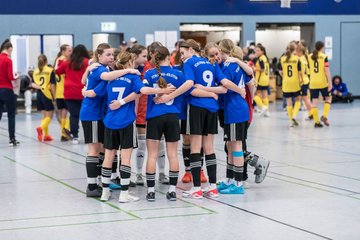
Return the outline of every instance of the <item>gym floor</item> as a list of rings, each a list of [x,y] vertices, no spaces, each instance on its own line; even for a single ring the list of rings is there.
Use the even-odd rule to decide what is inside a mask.
[[[253,169],[249,166],[249,178],[245,195],[222,196],[218,199],[189,200],[181,197],[182,190],[191,186],[178,183],[178,200],[170,203],[165,197],[168,186],[157,183],[157,197],[155,202],[147,202],[145,198],[146,187],[138,187],[130,189],[142,199],[135,203],[121,204],[117,202],[119,191],[113,192],[113,197],[108,203],[85,197],[86,180],[85,161],[86,148],[84,144],[75,145],[59,142],[59,125],[53,120],[49,132],[57,139],[50,143],[37,142],[35,129],[39,123],[41,117],[39,113],[28,115],[21,113],[17,115],[17,138],[22,144],[14,148],[8,146],[7,117],[3,116],[0,127],[0,240],[29,239],[75,239],[79,240],[100,239],[189,239],[193,238],[212,239],[360,239],[360,179],[359,175],[360,163],[360,105],[358,100],[351,104],[333,104],[330,115],[331,126],[320,129],[314,129],[313,122],[305,121],[306,113],[301,111],[298,116],[300,127],[289,129],[286,112],[282,111],[280,102],[271,106],[271,118],[256,117],[248,133],[248,150],[265,157],[271,161],[267,177],[263,183],[259,184],[254,183]],[[224,178],[227,160],[223,151],[222,131],[220,130],[215,146],[218,159],[218,179]],[[182,158],[179,150],[179,157],[182,177],[183,169]]]

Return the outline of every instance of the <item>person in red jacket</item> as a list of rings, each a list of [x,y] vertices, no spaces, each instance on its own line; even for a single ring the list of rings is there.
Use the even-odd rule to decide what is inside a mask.
[[[12,146],[16,146],[20,143],[15,139],[15,121],[16,105],[15,94],[14,96],[12,81],[16,80],[19,76],[13,73],[13,65],[10,56],[12,52],[13,47],[9,39],[7,39],[1,44],[0,51],[0,119],[1,121],[4,105],[5,105],[7,110],[8,116],[8,122],[9,140],[10,138],[9,145]]]
[[[66,60],[61,63],[55,71],[57,75],[65,74],[64,85],[64,99],[68,109],[70,113],[70,131],[72,135],[73,139],[73,144],[78,144],[79,142],[78,138],[79,124],[79,115],[83,97],[82,92],[84,85],[81,81],[82,77],[88,66],[89,58],[90,58],[87,50],[85,46],[80,44],[74,48],[69,60]]]

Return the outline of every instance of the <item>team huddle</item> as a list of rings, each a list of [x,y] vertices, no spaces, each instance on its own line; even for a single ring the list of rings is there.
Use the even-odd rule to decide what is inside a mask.
[[[182,193],[183,197],[199,199],[204,197],[217,198],[221,194],[244,194],[243,182],[247,179],[247,164],[255,168],[255,182],[260,183],[264,180],[269,166],[269,161],[248,151],[246,143],[248,129],[252,120],[253,112],[253,101],[259,107],[261,115],[269,116],[269,101],[267,95],[269,86],[270,68],[265,49],[261,44],[256,45],[257,60],[253,66],[244,62],[242,49],[238,47],[229,39],[224,39],[217,44],[209,43],[202,49],[199,43],[190,39],[177,42],[177,51],[171,54],[167,48],[156,41],[147,47],[137,44],[124,51],[113,50],[110,45],[103,43],[98,46],[90,63],[84,54],[79,61],[65,60],[55,65],[55,71],[46,65],[46,58],[43,54],[39,58],[39,67],[33,74],[35,85],[39,90],[38,102],[42,103],[43,119],[37,130],[39,141],[53,140],[48,133],[48,126],[52,117],[51,100],[57,90],[50,91],[53,85],[57,86],[61,74],[70,75],[68,69],[78,70],[79,81],[73,85],[84,87],[81,91],[71,95],[82,95],[74,99],[67,97],[63,103],[57,99],[58,108],[63,104],[69,107],[71,124],[67,124],[66,111],[61,115],[62,140],[78,139],[76,121],[81,121],[88,150],[86,159],[87,185],[87,197],[100,197],[103,202],[111,198],[111,189],[120,188],[119,202],[136,201],[140,198],[129,193],[131,171],[132,150],[136,148],[136,185],[144,185],[142,170],[145,155],[147,155],[146,168],[147,201],[155,201],[156,168],[159,170],[159,182],[170,185],[166,197],[170,201],[176,201],[176,187],[179,176],[178,141],[182,138],[182,156],[185,168],[185,173],[181,180],[185,183],[193,182],[193,187]],[[331,102],[330,95],[331,83],[326,54],[322,53],[324,46],[322,42],[317,42],[315,51],[308,57],[305,44],[292,42],[288,46],[286,52],[280,61],[279,67],[283,80],[282,90],[287,102],[287,111],[291,127],[297,126],[296,116],[300,108],[300,95],[309,113],[309,117],[314,119],[315,127],[321,127],[317,106],[320,92],[325,99],[324,112],[320,120],[328,126],[329,122],[327,118]],[[220,182],[217,178],[217,160],[214,148],[214,138],[218,131],[218,125],[223,128],[224,150],[227,156],[226,178]],[[166,154],[169,164],[168,178],[164,170]],[[65,82],[65,90],[75,88]],[[79,113],[72,112],[80,102]],[[206,188],[201,188],[201,183],[209,182]],[[308,97],[309,86],[312,104]],[[207,176],[203,173],[206,166]],[[119,169],[120,177],[116,176]]]

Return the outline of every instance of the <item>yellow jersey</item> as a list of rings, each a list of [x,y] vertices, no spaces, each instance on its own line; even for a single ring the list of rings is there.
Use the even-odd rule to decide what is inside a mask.
[[[61,74],[63,75],[56,75],[56,99],[64,99],[64,82],[65,74]],[[56,60],[55,69],[56,69],[60,63],[66,60],[66,58],[62,56],[61,56]]]
[[[286,55],[285,55],[280,58],[280,69],[282,72],[282,91],[286,93],[290,93],[297,92],[301,90],[301,84],[300,79],[301,81],[300,75],[302,70],[301,65],[300,59],[299,57],[295,55],[291,55],[288,61],[286,61],[287,57]]]
[[[320,52],[318,54],[318,58],[315,60],[311,59],[312,55],[311,53],[308,58],[309,63],[310,75],[310,83],[309,88],[312,89],[320,89],[327,88],[328,86],[328,80],[325,73],[325,67],[329,67],[328,60],[328,59],[326,55]]]
[[[256,69],[255,75],[256,81],[258,86],[269,86],[270,68],[270,66],[266,56],[264,55],[262,55],[257,61],[255,65]],[[260,71],[260,69],[262,70],[264,71]]]
[[[52,67],[46,66],[45,65],[43,69],[40,73],[40,69],[38,68],[35,69],[33,75],[33,79],[35,83],[39,86],[40,86],[40,89],[45,96],[49,99],[51,100],[53,98],[51,93],[51,89],[50,84],[53,77],[54,79],[55,75]]]
[[[304,54],[303,56],[300,57],[301,64],[301,68],[303,80],[303,83],[304,85],[309,84],[309,73],[310,69],[309,71],[309,66],[307,58],[306,58]]]

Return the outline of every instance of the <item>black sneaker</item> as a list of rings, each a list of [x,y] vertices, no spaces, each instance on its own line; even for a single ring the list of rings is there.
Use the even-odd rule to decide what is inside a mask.
[[[171,201],[176,201],[176,192],[167,192],[166,194],[166,198]]]
[[[20,144],[20,142],[15,139],[13,139],[9,141],[9,146],[13,146],[14,147]]]
[[[322,128],[324,126],[320,123],[315,123],[314,127],[317,128]]]
[[[86,196],[88,197],[97,198],[101,197],[102,193],[102,188],[100,187],[95,188],[97,189],[91,190],[88,188],[86,190]]]
[[[292,121],[294,125],[295,126],[299,126],[299,124],[296,120],[296,119],[293,118]]]
[[[149,192],[146,197],[147,201],[153,202],[154,200],[155,202],[155,192]]]
[[[131,181],[130,180],[129,187],[136,187],[137,186],[135,182]]]
[[[69,141],[70,139],[64,136],[61,136],[60,141],[63,142]]]

